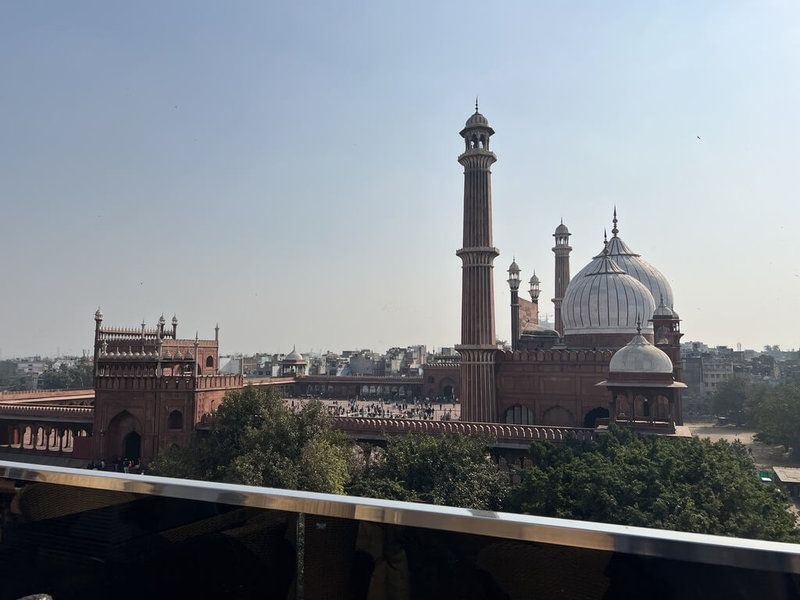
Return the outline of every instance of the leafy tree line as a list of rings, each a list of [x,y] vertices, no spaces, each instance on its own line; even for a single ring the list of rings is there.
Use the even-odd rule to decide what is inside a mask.
[[[788,384],[777,385],[753,384],[741,377],[734,377],[720,384],[712,397],[712,402],[716,414],[730,418],[737,424],[751,426],[758,431],[757,440],[772,444],[781,444],[796,457],[800,457],[800,386]]]
[[[78,362],[73,366],[69,366],[65,363],[61,363],[57,369],[51,366],[40,374],[38,381],[38,388],[43,389],[87,389],[93,387],[93,365],[91,360],[83,360]]]
[[[274,390],[250,387],[229,395],[216,412],[210,432],[195,435],[186,447],[170,449],[148,466],[152,474],[440,504],[477,509],[505,511],[715,534],[788,541],[800,541],[786,495],[775,486],[763,486],[754,474],[754,465],[743,445],[703,439],[671,439],[641,436],[628,430],[613,429],[596,442],[573,441],[559,445],[533,444],[528,465],[506,473],[500,470],[489,455],[491,440],[467,436],[440,436],[418,435],[389,438],[385,448],[356,444],[332,428],[324,406],[312,401],[294,414]]]

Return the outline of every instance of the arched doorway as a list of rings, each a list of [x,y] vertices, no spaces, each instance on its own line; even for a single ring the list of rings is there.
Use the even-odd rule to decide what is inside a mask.
[[[609,418],[610,414],[608,409],[603,407],[596,407],[590,411],[585,415],[584,420],[583,426],[589,428],[595,428],[597,424],[597,419]]]
[[[453,386],[451,385],[445,385],[443,389],[443,396],[448,399],[451,399],[453,396]]]
[[[141,435],[142,427],[138,419],[124,409],[114,417],[109,424],[103,440],[102,457],[107,460],[125,457],[132,459],[141,457]]]
[[[141,436],[136,431],[132,431],[124,438],[124,456],[137,462],[140,457],[141,451]]]

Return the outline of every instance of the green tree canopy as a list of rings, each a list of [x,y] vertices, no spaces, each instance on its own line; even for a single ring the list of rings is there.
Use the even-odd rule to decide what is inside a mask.
[[[330,419],[321,403],[316,401],[308,402],[296,412],[289,409],[277,389],[248,386],[241,391],[229,392],[212,417],[209,431],[194,434],[188,446],[170,448],[149,465],[149,471],[157,475],[342,494],[349,478],[352,459],[352,444],[346,436],[332,429]]]
[[[738,424],[744,423],[744,411],[749,384],[746,378],[739,376],[734,376],[718,385],[712,396],[712,407],[715,414],[721,416],[733,419]]]
[[[799,542],[795,516],[787,511],[788,497],[775,486],[764,486],[755,475],[754,464],[743,444],[697,438],[669,438],[639,435],[633,432],[614,428],[596,442],[569,442],[558,446],[538,443],[531,447],[532,466],[521,469],[521,484],[514,489],[509,504],[510,510],[547,516],[742,537]]]
[[[394,436],[388,438],[385,452],[374,448],[368,454],[364,471],[357,481],[348,489],[349,494],[489,510],[500,509],[509,488],[508,475],[500,471],[489,455],[491,440],[467,435],[441,435],[413,434],[404,437]]]
[[[796,457],[800,456],[800,387],[793,385],[781,385],[775,386],[757,385],[751,387],[749,391],[748,406],[749,421],[758,429],[757,439],[765,443],[774,444],[781,444]]]
[[[69,366],[65,363],[62,363],[56,368],[51,367],[47,369],[39,376],[38,385],[39,389],[87,389],[93,387],[93,365],[91,360],[81,360],[73,366]]]

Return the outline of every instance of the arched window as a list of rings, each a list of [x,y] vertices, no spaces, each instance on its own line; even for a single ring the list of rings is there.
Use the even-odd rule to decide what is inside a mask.
[[[214,367],[214,360],[212,356],[208,356],[206,360],[206,367]]]
[[[173,430],[179,430],[183,429],[183,416],[181,412],[177,410],[173,410],[169,415],[168,420],[168,429]]]
[[[505,422],[511,424],[534,424],[534,413],[529,408],[519,405],[514,405],[505,412]]]

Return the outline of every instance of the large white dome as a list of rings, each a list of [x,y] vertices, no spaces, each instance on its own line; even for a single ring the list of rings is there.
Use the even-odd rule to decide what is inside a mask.
[[[645,285],[627,273],[605,252],[595,258],[570,281],[563,298],[561,310],[565,336],[574,334],[637,333],[637,323],[646,324],[655,311],[655,302],[651,293]],[[641,329],[646,333],[652,333],[652,327]]]
[[[620,238],[615,233],[608,243],[609,256],[624,270],[646,286],[652,294],[655,301],[660,302],[663,298],[663,302],[668,308],[673,308],[673,292],[667,279],[659,270],[631,250],[624,241]]]

